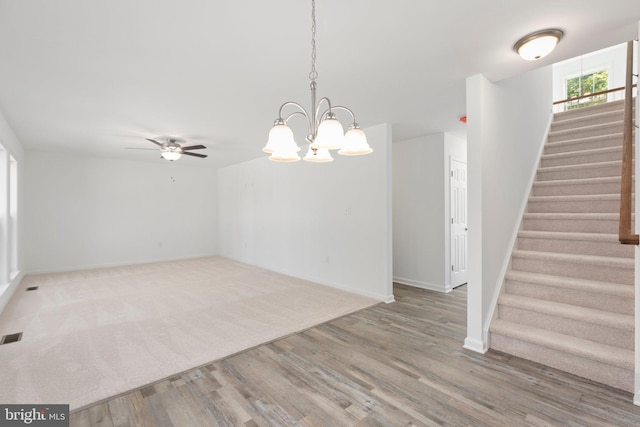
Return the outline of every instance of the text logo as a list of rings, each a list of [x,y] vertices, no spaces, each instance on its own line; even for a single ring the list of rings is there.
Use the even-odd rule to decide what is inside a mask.
[[[21,426],[50,427],[69,427],[69,405],[51,404],[53,405],[34,405],[26,404],[24,405],[0,405],[0,426],[6,427]]]

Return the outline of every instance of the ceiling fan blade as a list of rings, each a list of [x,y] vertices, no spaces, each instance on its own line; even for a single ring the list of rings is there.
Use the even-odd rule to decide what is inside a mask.
[[[157,145],[162,147],[163,144],[153,139],[149,138],[144,138],[147,140]]]
[[[207,155],[195,153],[188,152],[184,152],[181,154],[186,155],[188,155],[202,158],[206,158],[207,156]]]
[[[194,146],[181,147],[183,151],[184,150],[191,150],[206,149],[207,147],[203,145],[192,145]]]

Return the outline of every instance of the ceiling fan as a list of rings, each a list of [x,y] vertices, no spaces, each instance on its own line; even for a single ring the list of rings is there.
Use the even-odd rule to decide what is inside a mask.
[[[202,158],[206,158],[208,155],[190,152],[193,150],[206,149],[207,147],[203,145],[184,146],[185,141],[179,138],[167,137],[165,142],[160,142],[155,139],[149,138],[144,138],[147,140],[155,144],[160,147],[161,156],[165,159],[171,161],[177,160],[183,155],[192,156]]]

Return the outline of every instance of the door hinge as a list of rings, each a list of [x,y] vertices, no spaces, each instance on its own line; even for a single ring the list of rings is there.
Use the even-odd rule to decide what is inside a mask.
[[[453,271],[454,271],[454,267],[452,264],[451,269]]]

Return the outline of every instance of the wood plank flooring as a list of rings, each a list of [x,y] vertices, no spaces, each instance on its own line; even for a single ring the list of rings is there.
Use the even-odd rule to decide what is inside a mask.
[[[174,427],[219,426],[508,426],[640,426],[640,408],[632,405],[632,394],[495,351],[482,355],[462,349],[466,326],[466,288],[461,287],[448,294],[444,294],[395,285],[396,303],[381,304],[273,342],[191,370],[106,401],[75,411],[71,415],[71,426],[151,426]]]

